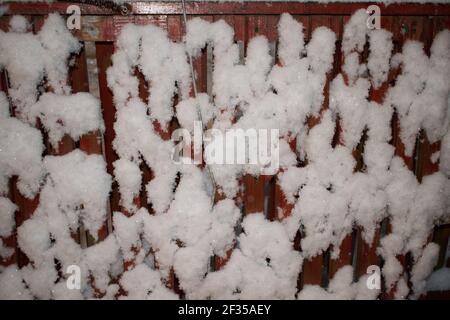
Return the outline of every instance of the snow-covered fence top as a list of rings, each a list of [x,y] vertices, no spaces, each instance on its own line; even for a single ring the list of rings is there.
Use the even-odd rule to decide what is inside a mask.
[[[119,298],[123,299],[196,298],[270,298],[293,299],[338,298],[361,299],[386,298],[419,298],[429,291],[450,289],[443,284],[449,277],[448,260],[450,177],[449,91],[450,85],[450,5],[381,5],[381,29],[369,29],[365,4],[257,3],[224,3],[188,4],[188,13],[199,15],[183,25],[179,3],[132,3],[127,15],[115,14],[115,9],[81,5],[81,30],[67,30],[65,17],[50,12],[65,13],[67,4],[59,3],[11,4],[0,22],[0,251],[0,298]],[[275,174],[261,175],[260,167],[252,165],[206,165],[176,164],[172,158],[175,143],[170,135],[180,127],[195,135],[195,122],[201,119],[200,130],[278,129],[279,167]],[[79,290],[70,286],[72,268],[80,270]],[[193,56],[197,97],[194,93],[188,56]],[[206,141],[204,148],[193,145],[193,157],[200,153],[208,160]]]

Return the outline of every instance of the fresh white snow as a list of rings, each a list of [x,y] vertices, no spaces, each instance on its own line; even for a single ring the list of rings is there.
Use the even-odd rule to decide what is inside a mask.
[[[17,228],[18,245],[32,263],[19,269],[14,265],[0,270],[0,298],[78,299],[100,297],[106,299],[117,298],[123,289],[120,299],[175,299],[179,297],[166,287],[174,272],[187,298],[258,299],[376,299],[380,291],[366,288],[367,274],[354,283],[352,266],[345,266],[335,274],[328,287],[306,286],[297,294],[297,278],[304,260],[322,253],[332,246],[331,257],[338,257],[340,244],[355,226],[361,227],[363,240],[371,245],[377,227],[384,218],[389,218],[391,231],[380,240],[378,252],[385,262],[382,271],[387,289],[395,288],[396,298],[417,298],[427,290],[439,290],[438,280],[446,277],[446,271],[432,272],[438,257],[438,245],[427,242],[434,225],[450,217],[450,142],[449,127],[450,57],[450,30],[442,31],[435,36],[428,57],[421,42],[406,41],[400,53],[393,56],[392,34],[385,30],[367,30],[365,10],[358,10],[345,26],[342,45],[343,67],[329,85],[329,109],[323,110],[325,84],[333,67],[336,36],[330,28],[320,27],[313,31],[309,42],[305,42],[304,25],[286,13],[280,16],[277,60],[271,55],[269,39],[261,35],[250,40],[244,57],[234,39],[234,30],[223,20],[209,22],[197,17],[189,20],[184,41],[174,43],[160,27],[126,24],[119,36],[107,77],[116,108],[114,149],[120,158],[113,163],[114,177],[108,175],[103,155],[89,155],[78,149],[61,156],[44,155],[43,137],[37,119],[54,147],[66,134],[76,141],[88,132],[105,131],[99,101],[88,93],[72,94],[66,80],[70,55],[79,51],[80,45],[67,29],[60,15],[50,15],[39,34],[31,34],[25,17],[17,16],[11,20],[9,32],[0,32],[0,68],[7,69],[11,87],[7,95],[0,93],[0,234],[4,238],[14,234],[16,205],[7,198],[10,177],[18,176],[17,188],[27,199],[39,195],[39,205],[31,217]],[[166,131],[173,117],[177,117],[180,126],[193,133],[199,107],[204,129],[211,127],[223,133],[230,129],[279,129],[276,140],[280,148],[279,184],[293,210],[290,216],[270,222],[260,212],[243,217],[235,197],[241,192],[240,178],[247,173],[258,177],[261,168],[257,165],[214,165],[210,166],[222,200],[214,203],[205,170],[199,166],[174,163],[171,158],[175,142],[161,138],[155,125]],[[399,115],[400,135],[408,156],[412,154],[418,133],[422,128],[431,143],[442,140],[441,151],[432,157],[441,170],[418,180],[391,146],[391,119],[394,112]],[[192,87],[187,52],[196,58],[207,45],[213,50],[212,95],[202,92],[191,98]],[[85,249],[71,236],[83,228],[95,239],[107,219],[109,197],[113,179],[118,183],[122,212],[112,212],[113,233]],[[61,271],[74,264],[81,267],[81,289],[69,290],[65,287],[66,273],[60,279],[54,265],[55,258],[61,265]],[[380,88],[393,68],[398,68],[399,75],[382,102],[369,101],[370,88]],[[355,172],[356,162],[352,154],[365,130],[367,137],[363,154],[365,169]],[[152,178],[145,186],[148,204],[138,202],[143,179],[140,167],[145,163],[151,170]],[[413,263],[409,288],[398,256],[410,252]],[[149,99],[145,102],[139,97],[137,68],[149,83]],[[211,269],[211,256],[226,258],[229,252],[231,257],[219,271]],[[298,229],[302,229],[301,252],[294,250],[293,242]],[[338,118],[342,128],[337,146],[332,146]],[[14,253],[0,240],[0,256],[7,257]],[[310,129],[306,120],[311,117],[320,117],[319,123]],[[365,45],[370,49],[367,61],[361,60]],[[297,138],[297,150],[292,150],[288,143]],[[47,92],[41,94],[37,87],[45,82]],[[213,136],[205,147],[217,142]],[[306,163],[297,167],[297,157]]]

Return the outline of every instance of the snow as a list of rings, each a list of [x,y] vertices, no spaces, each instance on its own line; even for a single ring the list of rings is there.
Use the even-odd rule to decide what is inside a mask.
[[[128,294],[123,298],[126,299],[137,300],[135,299],[155,300],[159,299],[170,300],[177,299],[177,296],[163,285],[158,272],[150,268],[144,264],[139,264],[133,269],[124,273],[121,278],[120,283],[123,288]]]
[[[292,241],[301,223],[304,227],[305,235],[301,243],[303,254],[307,257],[313,257],[327,248],[330,244],[334,244],[333,256],[338,254],[339,244],[352,227],[352,217],[348,212],[349,199],[351,192],[348,188],[344,188],[350,181],[355,163],[350,150],[342,146],[333,149],[331,144],[334,134],[335,125],[329,110],[323,113],[321,122],[310,130],[304,146],[309,162],[307,167],[295,169],[294,174],[298,171],[298,178],[294,186],[288,186],[288,200],[298,192],[300,201],[296,202],[291,216],[283,220],[287,228]],[[286,181],[283,174],[281,181],[282,191],[287,184],[292,183],[292,178]],[[337,167],[341,168],[338,172],[332,169]]]
[[[448,177],[450,177],[450,129],[445,136],[443,138],[441,142],[441,147],[439,163],[439,167],[441,171],[442,172]],[[450,105],[450,96],[449,98],[449,107]]]
[[[153,25],[139,26],[128,23],[123,29],[117,41],[118,51],[114,54],[113,61],[114,67],[108,70],[108,82],[114,93],[124,91],[124,94],[118,94],[116,101],[119,107],[124,103],[123,99],[127,100],[126,89],[131,97],[137,96],[137,84],[136,80],[126,83],[122,77],[122,73],[126,76],[125,81],[131,77],[134,67],[138,67],[149,84],[149,95],[148,104],[151,120],[157,120],[165,131],[173,115],[172,103],[174,94],[179,93],[182,100],[189,96],[190,80],[190,70],[185,55],[183,46],[178,43],[171,42],[168,37],[167,32]],[[123,96],[121,100],[117,100],[119,96]]]
[[[172,202],[166,213],[153,216],[148,216],[144,223],[144,233],[147,240],[155,251],[159,266],[163,270],[168,270],[172,264],[176,250],[175,242],[180,241],[185,247],[202,245],[201,241],[210,227],[211,220],[209,215],[211,206],[210,199],[203,187],[203,174],[201,170],[193,166],[188,165],[184,167]],[[158,259],[159,255],[163,259]]]
[[[7,259],[7,258],[11,257],[14,253],[15,252],[14,248],[9,247],[4,244],[2,239],[0,237],[0,257]]]
[[[353,282],[353,269],[350,265],[342,267],[337,271],[326,289],[316,285],[306,285],[303,290],[299,292],[298,299],[301,300],[348,300],[352,299],[361,300],[372,300],[376,299],[380,292],[380,290],[374,289],[368,289],[366,285],[367,276],[362,276],[357,283]]]
[[[449,181],[442,173],[437,172],[424,178],[420,185],[415,178],[399,158],[394,158],[390,168],[393,175],[392,181],[387,187],[388,202],[392,229],[390,234],[382,239],[378,251],[386,262],[382,272],[386,278],[387,289],[391,287],[399,278],[403,269],[396,257],[410,251],[415,262],[412,279],[414,292],[413,297],[419,297],[425,286],[424,281],[431,272],[438,252],[435,244],[427,244],[428,235],[432,232],[434,224],[441,220],[445,220],[448,215],[448,185]]]
[[[428,57],[421,42],[407,40],[401,52],[392,57],[392,34],[385,30],[367,30],[365,10],[358,10],[344,27],[342,71],[329,83],[329,109],[323,109],[325,85],[334,62],[336,34],[326,27],[317,27],[306,44],[303,25],[286,12],[278,23],[279,43],[276,60],[269,41],[264,35],[249,39],[247,51],[234,41],[234,31],[224,20],[209,22],[196,17],[189,20],[184,41],[172,42],[165,31],[155,26],[124,25],[106,76],[117,108],[113,146],[119,158],[113,164],[114,178],[107,173],[103,155],[89,155],[77,149],[61,156],[45,155],[42,134],[34,126],[38,120],[54,147],[65,134],[77,141],[86,133],[105,130],[99,100],[87,93],[72,94],[66,82],[69,57],[80,49],[80,44],[63,25],[64,21],[57,15],[50,15],[38,35],[30,34],[27,20],[19,15],[11,19],[10,33],[0,32],[0,65],[8,71],[12,87],[7,96],[0,92],[0,194],[0,237],[7,237],[15,232],[14,214],[19,208],[7,198],[9,178],[18,175],[17,187],[24,196],[32,198],[39,192],[39,204],[32,216],[17,227],[18,245],[31,262],[19,270],[15,265],[0,270],[0,298],[77,299],[85,298],[120,299],[177,299],[178,295],[168,288],[174,273],[187,299],[376,299],[381,291],[367,289],[368,274],[355,281],[353,266],[345,266],[338,270],[326,288],[308,285],[297,293],[297,281],[303,262],[330,249],[331,259],[338,258],[341,241],[357,227],[362,229],[362,240],[372,245],[379,222],[389,218],[391,232],[382,237],[377,250],[384,262],[382,272],[387,290],[394,289],[396,299],[418,298],[446,276],[445,271],[433,272],[440,248],[427,240],[435,225],[449,219],[450,165],[449,155],[450,31],[443,31],[436,35]],[[242,188],[240,178],[247,173],[259,179],[266,173],[259,165],[210,165],[222,200],[215,200],[205,167],[172,162],[173,141],[162,139],[157,126],[166,131],[175,116],[181,128],[195,134],[194,122],[203,119],[203,129],[212,128],[203,154],[208,158],[212,149],[229,130],[277,129],[273,142],[278,148],[280,169],[276,179],[292,209],[291,215],[270,222],[261,212],[242,216],[238,196]],[[394,111],[399,115],[400,136],[408,155],[412,155],[419,131],[423,129],[430,143],[442,140],[440,151],[433,154],[432,161],[439,164],[441,170],[422,178],[420,183],[391,146],[391,121]],[[213,52],[212,92],[191,97],[192,87],[186,50],[196,58],[207,45]],[[104,239],[86,247],[76,242],[73,235],[83,229],[96,239],[107,218],[109,197],[113,178],[117,183],[120,194],[120,210],[112,215],[113,232]],[[386,84],[388,73],[395,68],[400,72],[397,80],[388,90],[385,101],[371,102],[369,92]],[[72,291],[65,286],[67,267],[75,264],[81,267],[81,289]],[[363,153],[364,167],[357,171],[353,153],[364,132],[366,136]],[[149,85],[148,100],[140,98],[137,71],[141,71]],[[145,164],[151,171],[151,178],[145,185],[147,204],[139,202]],[[412,265],[409,280],[398,256],[411,253]],[[229,257],[218,271],[211,264],[211,257]],[[5,258],[13,253],[0,238],[0,255]],[[300,251],[294,249],[293,242],[300,229],[302,235]],[[310,117],[321,118],[311,129],[307,122]],[[338,143],[334,145],[338,119],[341,129]],[[361,58],[367,43],[369,51],[367,63]],[[45,82],[48,92],[43,93],[37,88]],[[61,275],[54,267],[55,259],[60,263]],[[297,150],[290,148],[295,137]],[[16,107],[11,117],[10,103]]]
[[[56,94],[70,93],[70,87],[66,84],[68,73],[67,63],[69,58],[72,53],[76,53],[81,49],[81,45],[66,27],[66,21],[58,14],[49,14],[37,36],[45,52],[44,62],[47,84]]]
[[[360,77],[353,85],[347,86],[344,81],[342,75],[338,75],[332,82],[330,88],[330,109],[338,113],[342,124],[342,143],[350,149],[355,148],[359,141],[365,126],[365,122],[361,121],[367,113],[368,105],[367,97],[369,92],[370,84],[368,80]]]
[[[366,41],[366,37],[369,30],[366,23],[369,16],[368,15],[365,9],[360,9],[353,13],[349,21],[345,24],[342,42],[342,51],[345,57],[353,51],[361,53],[363,51]]]
[[[225,199],[216,203],[211,213],[211,221],[212,219],[210,234],[212,250],[214,254],[220,257],[225,257],[227,251],[232,248],[234,241],[234,230],[240,216],[240,211],[231,199]]]
[[[134,198],[139,195],[139,191],[141,187],[141,182],[142,178],[139,166],[133,162],[126,159],[119,159],[114,162],[114,175],[115,179],[118,183],[121,196],[121,205],[126,209],[131,212],[135,212],[137,209],[133,202]]]
[[[438,163],[440,156],[440,150],[435,152],[431,155],[430,159],[433,164],[434,164]]]
[[[405,152],[408,157],[412,154],[415,142],[415,138],[420,128],[424,129],[430,142],[433,143],[444,137],[448,129],[448,97],[450,90],[449,70],[450,66],[448,62],[450,58],[448,53],[450,44],[450,31],[444,30],[437,34],[432,45],[430,59],[426,56],[422,43],[415,41],[407,41],[404,45],[402,53],[399,59],[402,66],[402,72],[397,78],[396,84],[388,93],[387,100],[396,110],[399,115],[402,141],[405,145]],[[428,111],[423,112],[424,108]]]
[[[427,282],[426,280],[432,272],[438,261],[439,253],[439,246],[434,243],[430,243],[423,249],[422,256],[418,258],[411,271],[411,280],[414,294],[413,294],[412,298],[419,298],[421,294],[426,292],[425,290]]]
[[[332,44],[336,41],[336,37],[335,33],[326,27],[319,27],[314,29],[312,33],[311,39],[306,47],[307,53],[310,60],[310,66],[314,74],[325,74],[331,70],[333,64],[334,48]]]
[[[225,110],[232,107],[233,98],[239,95],[240,88],[235,87],[236,81],[232,81],[243,74],[242,69],[239,73],[234,66],[238,63],[238,45],[233,42],[234,35],[234,31],[224,20],[219,20],[213,23],[210,23],[199,18],[195,18],[188,21],[185,40],[186,42],[186,48],[194,57],[199,54],[201,49],[209,43],[213,45],[214,49],[214,66],[212,92],[215,97],[214,101],[216,105]]]
[[[298,252],[294,251],[285,231],[281,223],[267,221],[261,213],[248,215],[242,223],[244,231],[239,238],[239,248],[234,249],[230,259],[222,270],[208,273],[200,287],[192,294],[192,298],[199,299],[282,299],[293,298],[296,291],[296,280],[302,264],[302,258]]]
[[[392,37],[392,33],[387,31],[383,29],[373,30],[369,33],[370,52],[367,65],[369,72],[371,76],[371,80],[372,84],[375,89],[379,88],[387,79],[389,70],[389,63],[391,56],[393,48]]]
[[[51,246],[51,241],[50,237],[49,230],[45,217],[37,213],[31,218],[26,220],[17,230],[17,237],[18,243],[22,251],[26,254],[29,259],[38,265],[42,264],[48,257],[46,253]],[[39,230],[39,233],[34,231]]]
[[[48,133],[50,143],[56,148],[58,147],[58,142],[62,139],[65,134],[69,135],[74,141],[78,141],[82,135],[98,130],[104,132],[104,125],[101,113],[100,105],[100,101],[89,93],[80,92],[72,95],[59,95],[52,93],[44,93],[40,98],[38,102],[31,107],[30,113],[32,118],[39,118]]]
[[[411,173],[397,160],[391,165],[391,169],[396,176],[387,188],[388,193],[392,223],[393,228],[392,233],[400,236],[405,240],[406,251],[411,250],[415,257],[420,256],[421,248],[426,243],[427,235],[432,229],[434,223],[440,219],[444,219],[448,214],[446,207],[448,200],[445,193],[448,192],[448,180],[442,174],[438,172],[429,176],[425,177],[420,185],[415,180],[414,176],[410,177]],[[406,187],[410,189],[401,190]]]
[[[39,299],[48,300],[52,297],[51,293],[51,289],[53,285],[58,279],[58,274],[56,270],[53,266],[53,260],[49,260],[36,267],[29,265],[26,266],[21,269],[21,273],[23,280],[26,284],[33,296]]]
[[[7,237],[11,235],[13,231],[15,224],[14,214],[17,210],[17,206],[7,198],[1,197],[0,198],[0,237]]]
[[[24,113],[23,117],[26,118],[26,110],[31,105],[35,103],[37,99],[37,85],[44,79],[44,58],[46,53],[37,37],[31,33],[27,33],[7,32],[9,33],[0,32],[0,49],[0,69],[8,69],[8,75],[10,83],[9,94],[13,103],[20,111]],[[16,22],[21,20],[13,19]]]
[[[171,152],[173,145],[172,140],[164,141],[158,136],[154,130],[147,112],[147,108],[144,103],[137,98],[135,98],[129,101],[127,105],[117,111],[117,119],[114,125],[116,136],[113,142],[113,146],[120,157],[140,164],[143,159],[153,171],[154,177],[147,185],[148,202],[152,203],[154,210],[158,213],[165,211],[171,202],[173,195],[172,191],[177,171],[175,166],[171,159]],[[122,202],[127,203],[126,199]]]
[[[42,133],[29,125],[35,123],[37,117],[48,132],[50,142],[55,145],[66,134],[77,140],[84,134],[98,130],[102,132],[104,128],[99,101],[89,94],[85,93],[70,95],[70,87],[66,86],[68,56],[79,49],[78,42],[65,27],[64,21],[57,15],[50,15],[37,35],[28,34],[26,20],[19,16],[11,19],[11,32],[1,34],[9,43],[8,51],[2,51],[3,66],[7,68],[12,87],[8,92],[15,109],[17,118],[10,116],[9,101],[4,93],[0,94],[0,132],[1,194],[8,193],[8,179],[14,175],[18,176],[17,188],[25,196],[32,199],[39,190],[39,204],[32,217],[24,221],[17,229],[17,240],[20,248],[32,262],[18,270],[14,265],[1,272],[1,298],[36,298],[40,299],[93,297],[95,289],[113,297],[115,288],[109,285],[111,275],[117,275],[117,263],[122,264],[115,234],[111,235],[101,242],[84,249],[72,239],[72,233],[78,232],[80,225],[95,239],[106,220],[107,206],[112,179],[107,173],[105,159],[100,155],[88,155],[77,149],[62,156],[47,156],[42,159],[44,149]],[[10,200],[1,197],[1,237],[8,237],[14,230],[14,213],[17,208]],[[80,266],[82,291],[68,292],[64,280],[67,267],[74,264]],[[37,102],[37,87],[45,77],[51,91],[40,96]],[[11,55],[20,54],[25,65],[30,58],[37,62],[23,69]],[[13,253],[1,241],[1,255],[7,257]],[[55,265],[55,259],[60,263],[62,278],[58,275]],[[30,99],[23,104],[19,101],[22,95]],[[23,92],[23,86],[28,86],[29,94]],[[30,48],[24,47],[29,42]],[[45,53],[52,50],[52,54]]]
[[[394,149],[390,144],[390,121],[394,107],[400,113],[401,137],[410,152],[420,127],[424,128],[433,142],[441,139],[448,128],[447,101],[449,92],[448,83],[443,72],[436,70],[432,73],[428,70],[432,61],[444,71],[450,65],[448,57],[448,31],[438,33],[433,43],[434,48],[429,59],[422,51],[422,44],[415,42],[406,42],[401,58],[396,57],[403,66],[403,72],[394,87],[390,88],[386,102],[381,105],[368,101],[370,83],[366,76],[366,66],[360,63],[360,56],[368,36],[370,53],[367,66],[373,87],[378,87],[387,80],[388,64],[392,48],[391,34],[383,30],[368,32],[365,26],[365,11],[357,11],[344,28],[343,52],[345,57],[343,72],[332,81],[330,88],[330,108],[333,113],[323,112],[321,122],[302,137],[303,149],[309,164],[302,168],[290,168],[281,175],[280,184],[289,202],[295,204],[291,217],[283,220],[292,240],[301,223],[305,234],[301,242],[302,252],[305,257],[311,257],[322,252],[332,245],[332,258],[338,256],[338,247],[345,235],[349,233],[354,223],[363,227],[363,238],[368,243],[372,243],[375,227],[384,218],[391,214],[392,234],[382,239],[380,253],[386,261],[383,271],[388,289],[399,280],[398,297],[406,296],[400,277],[403,269],[395,256],[412,251],[417,269],[414,279],[414,296],[419,296],[423,290],[423,284],[430,271],[428,266],[432,264],[432,249],[425,248],[427,237],[436,222],[448,216],[444,194],[448,194],[448,180],[439,172],[424,178],[421,185],[398,157],[394,157]],[[359,141],[365,128],[369,131],[363,155],[366,166],[364,172],[352,172],[354,164],[351,153]],[[405,94],[405,86],[416,86],[421,108],[427,107],[427,113],[414,108],[413,114],[401,110],[403,104],[406,108],[415,103],[413,94]],[[334,121],[338,116],[341,122],[342,132],[338,146],[333,149],[330,144],[334,134]],[[338,172],[330,172],[328,168],[341,168]],[[313,287],[311,294],[321,294]],[[427,106],[424,101],[433,102]]]
[[[0,119],[0,194],[6,194],[8,191],[8,179],[14,175],[18,176],[17,186],[20,192],[27,198],[33,198],[39,190],[44,171],[42,165],[42,155],[44,148],[42,136],[40,131],[13,117],[9,117],[4,111],[3,115]],[[1,110],[5,110],[3,106]],[[7,104],[2,105],[7,107]]]
[[[111,178],[106,171],[106,164],[102,155],[87,155],[83,152],[77,149],[63,156],[47,156],[44,160],[44,165],[49,175],[49,182],[47,186],[53,193],[50,200],[59,206],[57,207],[64,208],[72,227],[76,227],[79,218],[87,230],[91,233],[94,238],[97,238],[97,232],[103,224],[106,218],[106,206],[111,186]]]
[[[194,122],[200,120],[197,110],[197,105],[199,106],[201,113],[201,119],[205,127],[213,118],[213,114],[214,110],[212,105],[210,104],[208,95],[204,93],[199,93],[196,98],[189,98],[181,101],[175,106],[176,110],[176,115],[181,127],[187,129],[192,135],[194,131]]]
[[[77,39],[67,30],[64,19],[57,14],[50,14],[39,32],[35,35],[27,31],[27,23],[24,17],[17,16],[11,19],[10,32],[0,31],[0,69],[7,69],[10,83],[9,94],[14,105],[17,109],[17,115],[20,119],[34,123],[34,119],[29,114],[29,108],[36,103],[38,96],[38,86],[45,80],[48,87],[58,94],[70,94],[70,88],[66,83],[68,73],[67,66],[68,59],[72,53],[77,53],[81,47]]]
[[[127,217],[120,212],[114,212],[113,219],[114,233],[116,237],[121,250],[122,254],[124,260],[129,261],[135,259],[135,255],[134,248],[139,248],[141,244],[140,235],[142,232],[143,225],[141,215],[137,214]]]
[[[27,19],[23,16],[19,15],[16,15],[12,17],[10,21],[10,31],[18,33],[24,33],[28,31],[30,31],[30,24]]]
[[[4,91],[0,92],[0,119],[4,119],[9,117],[10,116],[9,103],[8,98],[4,92],[2,92]]]
[[[95,288],[103,292],[107,290],[108,285],[110,282],[110,275],[109,273],[112,266],[115,262],[119,260],[119,247],[117,243],[115,235],[109,235],[107,238],[93,246],[88,247],[84,252],[84,257],[83,261],[94,280],[93,284]]]
[[[53,299],[58,300],[80,300],[84,299],[82,293],[78,290],[68,289],[65,281],[61,281],[63,282],[59,282],[53,286],[52,293],[52,295]]]
[[[294,63],[299,59],[301,54],[304,49],[304,44],[303,25],[292,17],[291,15],[286,13],[281,15],[278,25],[278,29],[280,34],[279,41],[278,56],[279,54],[280,61],[283,65],[288,66]]]
[[[450,290],[450,268],[441,268],[436,270],[430,275],[430,276],[427,281],[426,287],[427,291],[445,291]]]
[[[216,107],[214,114],[213,129],[225,133],[228,129],[271,128],[279,130],[279,136],[286,140],[279,143],[281,150],[280,164],[283,168],[295,163],[295,154],[289,151],[286,142],[302,132],[307,116],[317,114],[323,102],[322,93],[326,78],[326,73],[331,70],[334,51],[335,34],[326,27],[319,28],[313,33],[312,39],[305,50],[303,26],[289,15],[281,15],[278,27],[280,38],[278,56],[283,65],[273,65],[274,58],[269,55],[269,44],[265,36],[257,36],[249,41],[246,57],[239,57],[239,45],[233,42],[233,30],[221,20],[211,23],[195,18],[188,21],[186,40],[187,49],[195,57],[206,44],[213,46],[214,64],[212,80],[213,103]],[[220,192],[232,199],[238,192],[238,178],[246,173],[257,175],[259,170],[258,166],[222,166],[210,165]],[[213,132],[211,140],[206,143],[205,155],[207,159],[214,153],[214,145],[220,142],[221,137]],[[233,119],[233,114],[238,109],[243,115],[237,119]],[[207,34],[199,30],[208,30]],[[305,90],[296,90],[301,87]],[[238,62],[242,60],[244,64]]]
[[[32,296],[29,291],[25,286],[23,282],[20,274],[20,270],[15,266],[9,266],[0,273],[0,283],[2,284],[0,287],[0,299],[5,300],[31,300]]]

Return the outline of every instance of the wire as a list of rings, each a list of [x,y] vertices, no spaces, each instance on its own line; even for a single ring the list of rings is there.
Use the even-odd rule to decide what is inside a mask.
[[[188,56],[193,87],[194,91],[194,95],[196,103],[196,110],[201,123],[202,123],[202,138],[203,136],[203,126],[204,124],[199,104],[197,98],[197,88],[194,69],[192,55],[186,47],[186,52]],[[216,184],[215,179],[213,173],[211,169],[207,163],[205,163],[205,167],[213,189],[211,197],[212,199],[211,203],[214,204],[214,200],[216,191]],[[184,28],[187,33],[187,17],[185,0],[182,0],[182,6],[183,16]]]

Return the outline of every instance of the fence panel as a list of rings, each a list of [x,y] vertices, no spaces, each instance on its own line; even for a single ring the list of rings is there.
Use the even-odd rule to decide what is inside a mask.
[[[154,24],[166,30],[171,40],[181,42],[185,33],[180,3],[134,3],[127,5],[128,15],[121,15],[119,11],[124,7],[102,8],[81,3],[82,19],[81,29],[73,32],[84,46],[69,74],[69,81],[73,92],[89,92],[100,98],[105,130],[103,135],[98,131],[83,135],[78,143],[65,135],[61,140],[57,151],[51,146],[42,127],[37,126],[45,135],[46,155],[63,155],[78,148],[89,154],[103,154],[106,161],[108,174],[114,175],[113,162],[119,159],[112,146],[115,137],[114,124],[116,112],[112,94],[107,85],[107,70],[110,66],[116,39],[124,25],[131,22],[140,25]],[[280,13],[287,12],[303,23],[306,43],[317,26],[326,26],[336,33],[336,49],[333,68],[328,74],[324,92],[325,100],[322,106],[322,111],[329,108],[328,95],[331,81],[342,71],[343,57],[340,50],[344,26],[353,12],[368,5],[363,3],[339,4],[283,3],[222,3],[186,4],[189,18],[196,16],[211,22],[223,19],[235,30],[235,41],[239,46],[241,62],[244,62],[248,41],[259,34],[267,37],[274,64],[280,64],[276,54],[278,43],[277,25]],[[365,274],[369,265],[382,265],[382,260],[376,251],[381,238],[390,232],[389,220],[384,219],[376,229],[372,244],[364,243],[361,227],[357,227],[345,237],[340,246],[340,254],[335,260],[330,256],[331,248],[304,262],[297,284],[298,289],[311,284],[326,286],[340,268],[346,265],[353,265],[355,281]],[[381,27],[393,33],[394,54],[400,52],[406,40],[419,40],[425,44],[425,51],[429,54],[432,39],[440,31],[446,28],[450,29],[450,5],[433,5],[393,4],[388,6],[381,5]],[[240,181],[242,191],[234,199],[244,215],[261,212],[270,220],[282,220],[291,214],[293,207],[287,200],[281,189],[277,175],[255,177],[246,174]],[[431,144],[423,129],[417,139],[413,155],[407,156],[401,139],[398,115],[394,114],[392,120],[392,144],[395,148],[395,154],[401,157],[420,182],[425,177],[439,170],[438,163],[433,160],[433,155],[440,150],[440,142]],[[6,32],[10,14],[23,14],[33,23],[34,33],[40,29],[47,14],[55,11],[65,15],[66,3],[12,3],[6,16],[0,17],[0,28]],[[120,205],[120,195],[118,184],[114,181],[109,200],[107,217],[96,241],[82,226],[73,237],[82,247],[88,247],[105,239],[112,230],[112,218],[115,212],[121,212],[127,216],[131,214]],[[197,91],[211,94],[213,63],[212,48],[208,45],[194,61]],[[23,197],[16,187],[17,177],[10,179],[11,188],[8,196],[18,207],[15,217],[17,227],[32,216],[39,203],[39,195],[30,200]],[[447,251],[450,233],[450,224],[443,224],[435,228],[429,240],[438,243],[441,248],[437,267],[450,266]],[[152,170],[144,161],[141,166],[142,184],[139,196],[134,200],[137,207],[146,207],[151,214],[153,208],[147,203],[146,184],[154,178]],[[25,254],[18,248],[15,234],[3,240],[5,245],[15,249],[15,255],[1,261],[1,266],[16,263],[21,267],[29,263]],[[383,103],[387,91],[398,75],[398,70],[393,70],[379,89],[371,88],[368,100]],[[364,134],[352,153],[357,163],[354,171],[364,171],[363,155],[366,138]],[[148,101],[149,85],[140,71],[135,69],[139,80],[139,96],[144,101]],[[157,121],[152,124],[163,140],[170,139],[170,134],[179,126],[174,118],[167,131],[162,130]],[[179,286],[177,276],[172,268],[168,286],[182,297],[183,293]],[[212,268],[217,271],[225,266],[231,254],[231,249],[225,258],[213,257]],[[409,279],[411,268],[411,257],[405,255],[397,258],[402,262],[405,276]],[[0,79],[0,91],[8,92],[7,71],[2,71]],[[342,144],[342,123],[337,118],[335,144]],[[294,242],[295,249],[301,251],[301,240],[303,236],[299,231]],[[308,118],[309,130],[318,124],[321,118]],[[388,299],[392,298],[395,287],[379,296]],[[430,298],[448,297],[448,292],[441,294],[434,292],[429,294]],[[134,260],[124,261],[125,270],[133,268]],[[368,47],[360,56],[361,63],[368,59]],[[290,139],[288,143],[294,152],[296,147],[295,139]],[[216,201],[224,197],[220,194],[216,194]],[[134,247],[136,255],[142,248]],[[176,95],[173,107],[179,101]],[[300,167],[306,165],[299,160]]]

